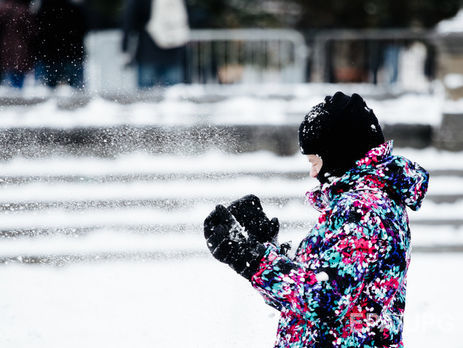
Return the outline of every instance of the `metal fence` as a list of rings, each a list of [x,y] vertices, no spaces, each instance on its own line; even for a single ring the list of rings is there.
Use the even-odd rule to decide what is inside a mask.
[[[296,83],[305,82],[305,69],[307,62],[307,49],[304,38],[299,32],[292,30],[258,29],[240,29],[236,30],[194,30],[191,34],[191,40],[187,48],[187,63],[186,70],[187,80],[196,83],[251,83],[274,82],[283,83],[287,82]]]
[[[238,30],[192,30],[189,43],[186,48],[185,76],[187,83],[198,83],[202,84],[215,83],[263,83],[267,82],[284,83],[297,83],[305,81],[305,68],[307,64],[307,49],[304,37],[295,30],[240,29]],[[92,91],[124,91],[136,89],[134,69],[124,66],[124,59],[120,50],[122,33],[116,30],[90,33],[86,39],[86,48],[88,53],[87,66],[87,84]]]
[[[392,85],[399,84],[409,89],[424,89],[435,75],[437,67],[436,42],[437,34],[430,32],[406,30],[340,30],[322,31],[305,37],[300,33],[294,30],[260,29],[241,29],[237,30],[191,30],[191,39],[186,48],[185,70],[185,82],[198,84],[265,83],[338,82],[366,83]],[[132,91],[136,89],[135,69],[124,66],[124,60],[120,50],[122,34],[119,30],[90,33],[85,41],[88,54],[86,74],[90,91]]]
[[[394,85],[398,84],[409,89],[421,89],[426,88],[430,81],[435,77],[437,70],[436,33],[426,31],[404,30],[331,30],[317,33],[312,37],[311,50],[312,54],[310,63],[311,69],[311,75],[310,80],[314,82],[358,82],[388,85]]]

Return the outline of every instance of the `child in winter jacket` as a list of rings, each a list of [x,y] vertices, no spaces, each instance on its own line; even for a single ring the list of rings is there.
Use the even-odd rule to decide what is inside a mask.
[[[354,94],[350,97],[339,92],[313,108],[306,116],[299,129],[300,150],[317,166],[310,172],[321,182],[321,187],[307,193],[308,200],[320,213],[317,223],[299,246],[293,259],[285,254],[285,245],[279,246],[276,240],[279,227],[278,219],[269,220],[263,211],[259,199],[251,195],[234,202],[227,208],[220,205],[205,219],[204,229],[208,247],[215,258],[229,265],[248,280],[263,296],[266,302],[281,312],[275,347],[403,347],[402,332],[406,290],[406,278],[410,257],[410,233],[406,207],[417,210],[420,206],[427,190],[429,174],[418,165],[402,157],[392,155],[392,142],[385,142],[378,120],[359,95]]]

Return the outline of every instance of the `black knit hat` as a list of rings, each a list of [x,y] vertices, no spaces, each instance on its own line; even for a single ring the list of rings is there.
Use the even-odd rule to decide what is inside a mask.
[[[324,102],[313,107],[305,117],[299,128],[299,139],[300,149],[303,154],[317,154],[323,159],[323,166],[317,178],[323,183],[327,181],[329,176],[340,176],[353,167],[356,161],[360,159],[371,149],[385,142],[381,128],[375,115],[358,94],[354,94],[350,97],[338,91],[334,96],[327,96]]]

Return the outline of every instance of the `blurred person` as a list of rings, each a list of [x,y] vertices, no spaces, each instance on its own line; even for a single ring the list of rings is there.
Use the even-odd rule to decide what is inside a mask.
[[[386,82],[390,84],[397,83],[399,74],[399,68],[400,46],[397,44],[393,43],[386,45],[384,53],[384,67],[386,74]]]
[[[36,49],[37,62],[36,67],[36,76],[39,81],[50,88],[54,88],[61,84],[68,85],[76,89],[84,89],[84,67],[83,67],[85,56],[84,41],[85,35],[88,30],[86,22],[86,18],[82,2],[78,0],[39,0],[36,5],[37,11],[36,15],[39,28]]]
[[[309,201],[320,213],[317,223],[299,246],[294,257],[287,256],[286,246],[278,244],[279,219],[269,220],[263,210],[259,199],[252,195],[246,196],[225,207],[219,204],[203,223],[208,248],[216,259],[227,264],[250,282],[263,296],[266,302],[281,312],[275,347],[403,347],[402,333],[406,294],[407,272],[410,260],[410,232],[406,208],[419,209],[427,191],[429,175],[423,168],[403,157],[392,155],[392,141],[386,142],[375,114],[358,94],[348,96],[338,91],[334,96],[326,97],[324,102],[314,106],[304,119],[299,128],[299,148],[311,164],[310,175],[320,181],[320,186],[306,194]]]
[[[138,88],[150,88],[157,85],[166,86],[184,82],[184,70],[185,48],[188,41],[189,31],[187,12],[183,0],[127,0],[124,14],[122,50],[127,56],[127,62],[137,64]]]
[[[401,48],[397,43],[385,42],[375,42],[369,44],[369,63],[371,78],[371,83],[376,84],[380,83],[387,84],[394,84],[398,82],[399,72],[399,60]]]
[[[3,80],[10,86],[19,89],[23,87],[26,74],[32,70],[33,66],[33,53],[32,42],[37,30],[33,17],[29,9],[29,0],[5,0],[0,3],[0,61]]]

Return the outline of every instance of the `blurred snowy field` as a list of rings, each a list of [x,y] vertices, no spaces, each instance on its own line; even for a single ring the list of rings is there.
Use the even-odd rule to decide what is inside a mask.
[[[0,290],[1,323],[0,328],[0,346],[20,348],[80,347],[163,347],[266,348],[271,347],[275,338],[278,312],[264,304],[257,292],[243,279],[226,266],[210,258],[171,261],[132,263],[111,263],[70,265],[63,268],[52,268],[44,266],[24,266],[16,265],[0,268],[2,283]],[[405,346],[409,348],[439,347],[454,348],[462,347],[460,328],[463,323],[461,317],[463,305],[459,298],[463,282],[458,270],[463,267],[463,257],[459,254],[448,255],[436,254],[413,254],[409,273],[405,322]]]

